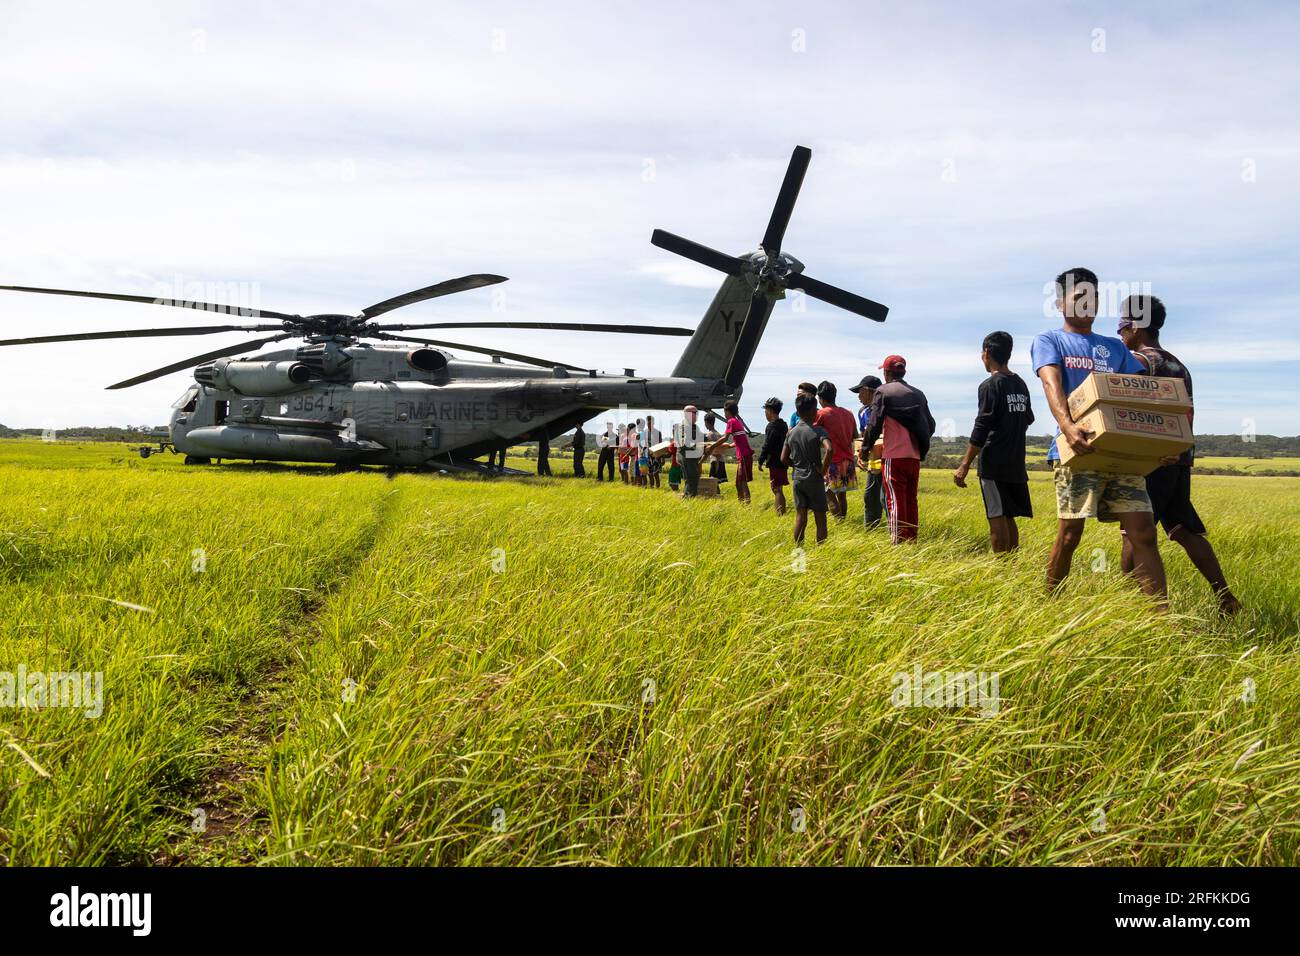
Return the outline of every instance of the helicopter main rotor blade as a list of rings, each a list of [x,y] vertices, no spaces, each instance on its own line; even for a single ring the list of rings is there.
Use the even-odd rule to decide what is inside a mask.
[[[187,327],[106,331],[32,337],[17,339],[0,340],[0,346],[6,346],[47,343],[122,338],[178,336],[213,334],[234,331],[270,331],[283,329],[281,325],[226,325],[220,326]]]
[[[387,340],[402,341],[448,348],[460,349],[483,354],[499,356],[526,364],[548,369],[552,369],[558,366],[571,371],[585,372],[589,370],[565,363],[512,352],[446,341],[394,335],[383,333],[376,333],[375,337]]]
[[[402,330],[436,328],[499,328],[556,330],[676,336],[689,336],[694,334],[694,329],[682,327],[652,326],[641,325],[550,322],[522,322],[445,322],[414,324],[388,324],[375,326],[382,330]]]
[[[651,241],[654,245],[729,275],[738,275],[744,271],[746,263],[740,258],[726,254],[661,229],[655,229],[652,234]]]
[[[804,290],[807,295],[878,322],[884,322],[888,313],[888,307],[874,301],[801,274],[787,276],[785,283],[786,287]]]
[[[768,225],[761,244],[764,251],[771,258],[778,256],[802,183],[811,159],[811,150],[803,146],[796,146],[794,150]]]
[[[202,311],[234,315],[245,318],[259,318],[264,317],[285,320],[298,318],[288,314],[267,310],[201,302],[193,300],[175,299],[163,297],[122,294],[16,286],[0,286],[0,290],[104,299],[187,308]]]
[[[360,316],[369,319],[393,310],[422,301],[446,295],[507,281],[507,277],[491,274],[474,274],[452,279],[394,297],[361,310]]]
[[[161,368],[150,371],[107,387],[111,390],[125,388],[161,377],[176,371],[184,370],[211,360],[254,350],[264,345],[293,337],[295,333],[284,333],[279,335],[253,340],[233,346],[226,347],[184,359]]]

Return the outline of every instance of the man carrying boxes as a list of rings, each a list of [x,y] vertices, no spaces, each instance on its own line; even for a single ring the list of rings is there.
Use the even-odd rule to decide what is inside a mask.
[[[700,463],[703,450],[703,435],[696,420],[698,413],[696,406],[688,405],[683,410],[682,421],[673,426],[673,440],[683,472],[684,484],[684,497],[696,497],[699,491]]]
[[[1032,363],[1060,432],[1049,451],[1048,460],[1053,463],[1058,515],[1057,536],[1050,555],[1047,574],[1049,587],[1055,590],[1066,579],[1087,518],[1119,522],[1132,555],[1132,570],[1144,592],[1166,603],[1165,572],[1158,549],[1156,531],[1141,465],[1132,464],[1132,473],[1112,471],[1116,459],[1110,453],[1121,448],[1093,448],[1089,428],[1095,428],[1099,419],[1086,416],[1076,424],[1067,399],[1095,372],[1114,373],[1114,377],[1143,376],[1147,370],[1118,339],[1092,333],[1097,306],[1097,276],[1089,270],[1075,267],[1056,277],[1056,305],[1063,315],[1064,326],[1038,334],[1031,347]],[[1144,416],[1099,409],[1096,413],[1103,423],[1095,436],[1098,441],[1110,425],[1110,435],[1124,434],[1130,441],[1121,446],[1135,452],[1143,446],[1130,440],[1148,424],[1136,421]],[[1166,451],[1157,451],[1148,470],[1153,470]]]
[[[1169,538],[1184,549],[1195,566],[1210,584],[1224,613],[1234,614],[1242,607],[1230,589],[1213,548],[1206,536],[1206,529],[1191,501],[1190,488],[1193,451],[1190,447],[1181,453],[1176,462],[1162,465],[1146,475],[1145,481],[1155,520],[1162,526]],[[1125,344],[1147,367],[1149,373],[1162,388],[1182,383],[1188,402],[1187,424],[1190,438],[1191,422],[1192,379],[1189,371],[1175,356],[1161,347],[1159,336],[1167,315],[1162,302],[1154,296],[1134,295],[1125,300],[1117,333]],[[1132,557],[1126,540],[1122,561],[1123,570],[1131,570]]]

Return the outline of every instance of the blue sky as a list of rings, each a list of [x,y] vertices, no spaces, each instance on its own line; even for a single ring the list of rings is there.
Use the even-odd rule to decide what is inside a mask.
[[[757,246],[793,145],[813,147],[813,161],[785,243],[812,275],[889,304],[890,320],[880,326],[811,301],[803,313],[779,303],[746,383],[745,413],[756,423],[758,402],[807,378],[850,385],[891,352],[906,355],[939,420],[964,435],[972,417],[981,336],[1000,327],[1016,337],[1015,367],[1028,377],[1029,339],[1058,322],[1044,315],[1044,284],[1067,265],[1088,265],[1109,282],[1150,287],[1170,308],[1165,341],[1195,372],[1198,431],[1297,434],[1300,402],[1296,266],[1300,243],[1300,12],[1287,4],[1002,4],[772,4],[134,3],[121,5],[5,2],[0,11],[0,283],[142,293],[212,291],[283,312],[346,311],[467,271],[507,274],[504,301],[483,290],[406,309],[403,320],[515,318],[696,324],[718,277],[648,245],[655,226],[737,253]],[[103,384],[240,338],[232,336],[0,349],[0,423],[18,426],[163,422],[188,373],[112,393]],[[202,315],[137,305],[0,294],[0,336],[205,322]],[[462,337],[587,366],[668,374],[683,340],[513,331]],[[1041,432],[1050,417],[1033,381]]]

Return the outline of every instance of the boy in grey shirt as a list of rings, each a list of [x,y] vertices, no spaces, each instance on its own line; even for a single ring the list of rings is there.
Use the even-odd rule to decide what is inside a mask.
[[[796,515],[793,532],[796,546],[802,547],[809,509],[813,512],[816,528],[816,539],[819,544],[827,539],[827,526],[826,515],[828,503],[825,487],[825,477],[830,465],[832,450],[831,440],[825,430],[812,424],[817,412],[817,398],[801,391],[796,398],[796,412],[799,422],[787,435],[781,454],[781,462],[792,470],[790,475]]]

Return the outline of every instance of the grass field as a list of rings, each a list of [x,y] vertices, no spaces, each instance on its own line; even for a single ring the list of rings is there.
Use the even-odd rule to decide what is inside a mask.
[[[1283,456],[1259,458],[1201,455],[1197,454],[1195,460],[1197,468],[1218,470],[1249,475],[1300,477],[1300,457]],[[1046,451],[1039,449],[1031,449],[1026,456],[1026,463],[1032,467],[1044,465]]]
[[[1203,467],[1208,467],[1238,470],[1246,473],[1278,471],[1300,472],[1300,457],[1290,457],[1282,456],[1266,458],[1250,458],[1219,456],[1197,456],[1197,464]]]
[[[58,706],[0,708],[0,860],[13,864],[239,863],[244,864],[1295,864],[1300,827],[1300,479],[1200,477],[1195,496],[1246,612],[1224,622],[1185,557],[1166,544],[1173,611],[1159,615],[1118,572],[1118,533],[1092,523],[1064,594],[1048,598],[1041,579],[1054,524],[1049,475],[1032,475],[1036,519],[1023,523],[1021,554],[1004,561],[988,555],[978,491],[955,489],[945,471],[922,474],[922,544],[900,550],[861,528],[861,500],[802,565],[762,488],[752,508],[567,478],[498,480],[246,465],[186,469],[171,455],[144,461],[122,446],[0,442],[0,672],[102,672],[103,715]],[[916,670],[997,674],[997,708],[894,706],[899,677]]]

